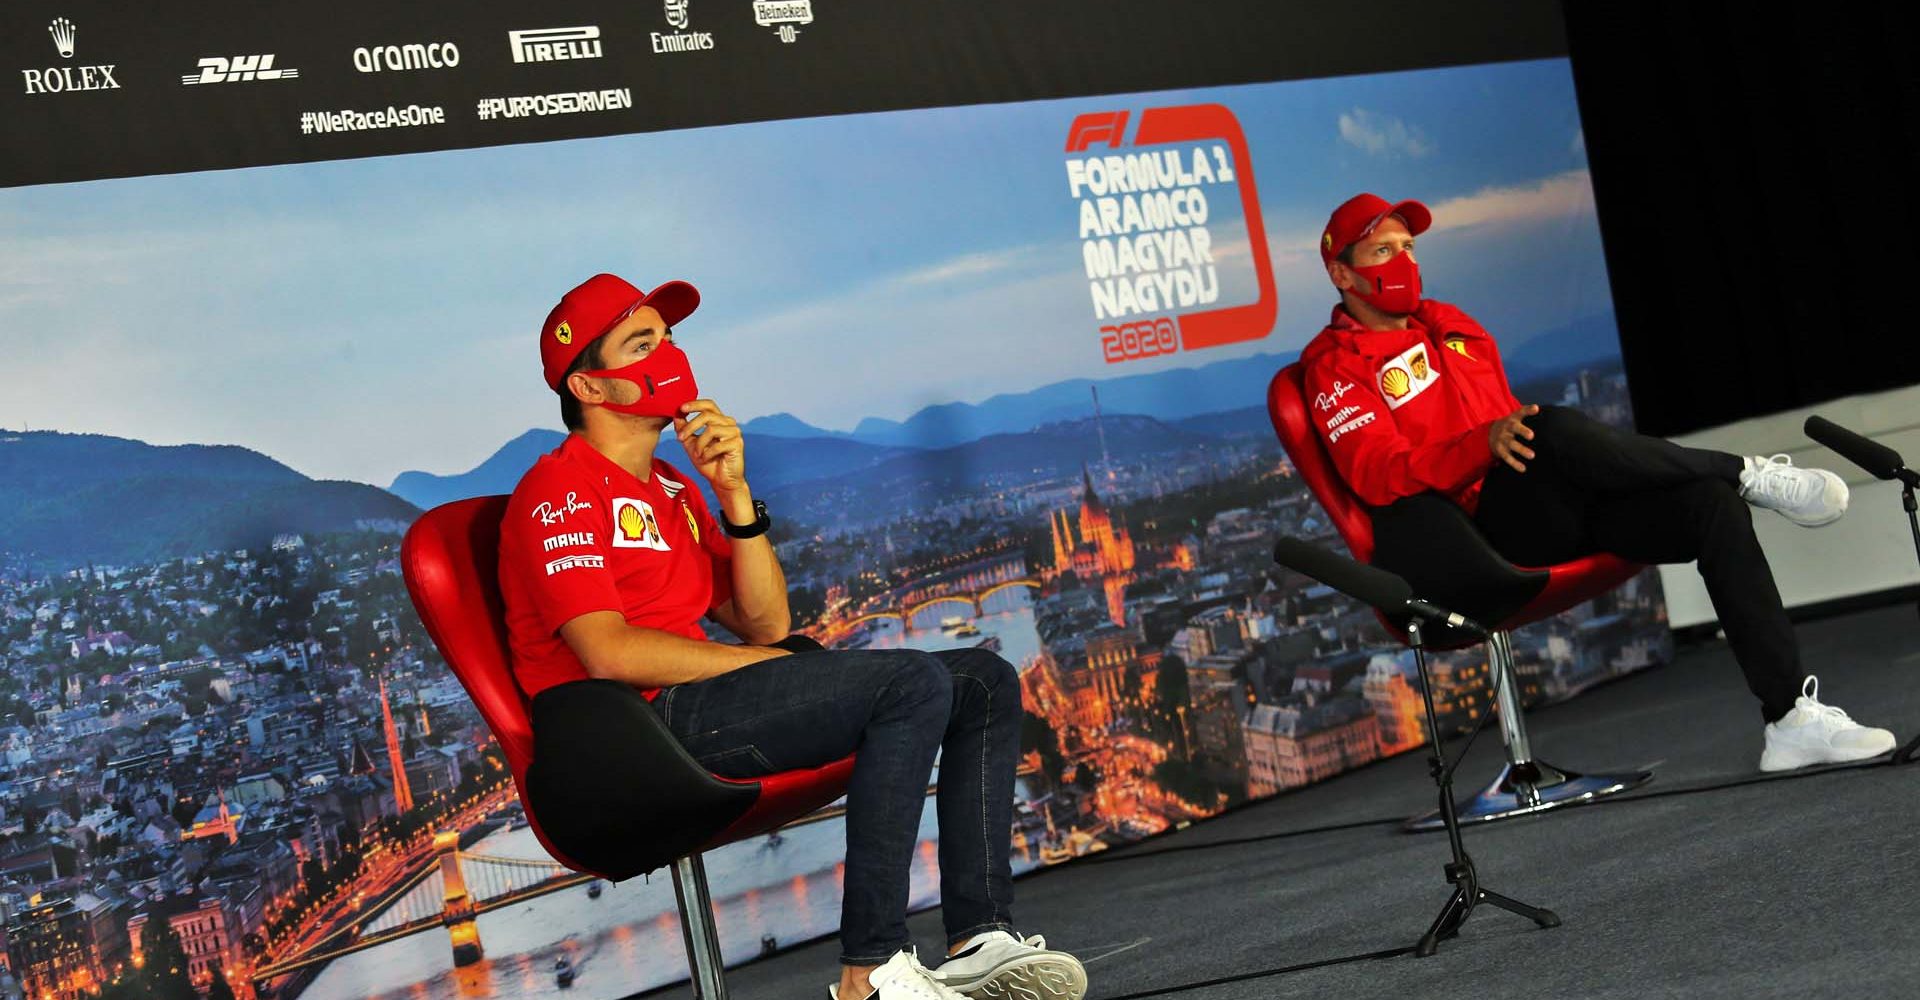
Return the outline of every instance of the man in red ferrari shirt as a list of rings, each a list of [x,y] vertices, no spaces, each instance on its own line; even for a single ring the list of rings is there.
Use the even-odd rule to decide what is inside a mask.
[[[1540,567],[1602,550],[1643,564],[1696,561],[1727,638],[1766,719],[1760,768],[1769,771],[1870,757],[1891,750],[1896,740],[1887,730],[1864,727],[1817,699],[1817,680],[1802,670],[1797,642],[1752,527],[1747,505],[1774,510],[1803,527],[1823,526],[1844,514],[1849,494],[1841,478],[1825,470],[1794,468],[1786,456],[1744,458],[1615,430],[1571,408],[1523,404],[1511,393],[1494,339],[1461,309],[1423,298],[1413,241],[1432,221],[1423,204],[1360,194],[1335,209],[1319,241],[1325,269],[1341,297],[1329,324],[1301,353],[1311,417],[1343,478],[1364,503],[1378,509],[1419,493],[1438,492],[1467,510],[1494,549],[1513,563]]]
[[[785,579],[767,533],[772,518],[745,481],[742,429],[711,400],[697,398],[692,372],[672,330],[697,308],[700,295],[686,282],[668,282],[645,294],[619,277],[601,273],[566,293],[540,331],[545,383],[559,395],[569,437],[526,472],[502,517],[500,572],[515,677],[534,703],[535,743],[565,698],[543,700],[541,694],[592,679],[613,679],[639,689],[686,751],[711,772],[734,779],[817,766],[856,754],[847,796],[841,976],[829,993],[838,1000],[1028,996],[1080,1000],[1086,988],[1085,970],[1073,956],[1012,933],[1010,856],[1014,780],[1023,710],[1013,666],[988,650],[826,650],[792,635]],[[934,972],[919,964],[905,925],[910,865],[936,752],[942,763],[936,799],[942,903],[950,955]],[[662,434],[670,428],[721,504],[717,518],[686,474],[654,455]],[[600,772],[583,760],[544,763],[589,788]],[[699,623],[703,616],[727,628],[742,644],[709,641]]]

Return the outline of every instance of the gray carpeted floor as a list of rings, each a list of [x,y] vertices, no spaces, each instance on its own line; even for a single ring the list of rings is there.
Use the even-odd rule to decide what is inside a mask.
[[[1467,830],[1484,886],[1558,912],[1564,926],[1541,931],[1525,920],[1485,906],[1435,958],[1395,957],[1184,989],[1189,984],[1411,945],[1446,899],[1444,836],[1397,833],[1397,819],[1432,805],[1422,755],[1403,756],[1141,845],[1036,874],[1018,883],[1021,929],[1078,954],[1088,964],[1092,1000],[1153,992],[1211,1000],[1281,997],[1920,997],[1920,767],[1872,764],[1759,781],[1760,715],[1723,643],[1685,649],[1677,661],[1528,717],[1538,756],[1583,772],[1652,767],[1655,782],[1602,804]],[[1920,622],[1910,604],[1833,618],[1800,627],[1806,663],[1821,679],[1823,700],[1907,739],[1920,727]],[[732,970],[728,985],[735,1000],[824,997],[838,950],[828,939]],[[1488,731],[1461,770],[1463,784],[1477,786],[1497,769],[1498,733]],[[938,946],[939,915],[925,912],[910,921],[925,953]],[[1287,836],[1295,830],[1368,821],[1375,825]],[[684,986],[654,996],[688,997]]]

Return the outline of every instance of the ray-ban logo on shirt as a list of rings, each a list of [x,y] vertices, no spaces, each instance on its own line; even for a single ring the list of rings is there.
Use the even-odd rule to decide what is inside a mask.
[[[577,500],[577,492],[569,492],[563,504],[557,506],[551,502],[542,502],[533,509],[532,516],[540,520],[543,525],[551,525],[564,521],[570,515],[580,510],[591,509],[591,502]]]

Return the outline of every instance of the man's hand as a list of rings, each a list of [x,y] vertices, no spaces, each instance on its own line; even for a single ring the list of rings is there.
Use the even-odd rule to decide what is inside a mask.
[[[698,399],[681,406],[681,415],[674,420],[678,438],[697,471],[709,481],[718,496],[724,498],[729,494],[744,493],[748,487],[744,478],[743,438],[737,423],[709,399]]]
[[[1524,418],[1539,413],[1539,405],[1528,404],[1489,425],[1489,444],[1493,455],[1522,474],[1527,470],[1521,459],[1532,460],[1536,454],[1521,441],[1534,438],[1534,432],[1524,424]]]

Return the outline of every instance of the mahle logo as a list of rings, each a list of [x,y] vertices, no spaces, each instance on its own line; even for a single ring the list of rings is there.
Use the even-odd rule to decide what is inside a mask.
[[[26,95],[114,89],[121,89],[113,75],[115,65],[108,64],[84,66],[50,66],[43,69],[22,70]],[[77,26],[66,17],[56,17],[49,24],[48,31],[56,51],[61,59],[71,59],[76,53]]]

